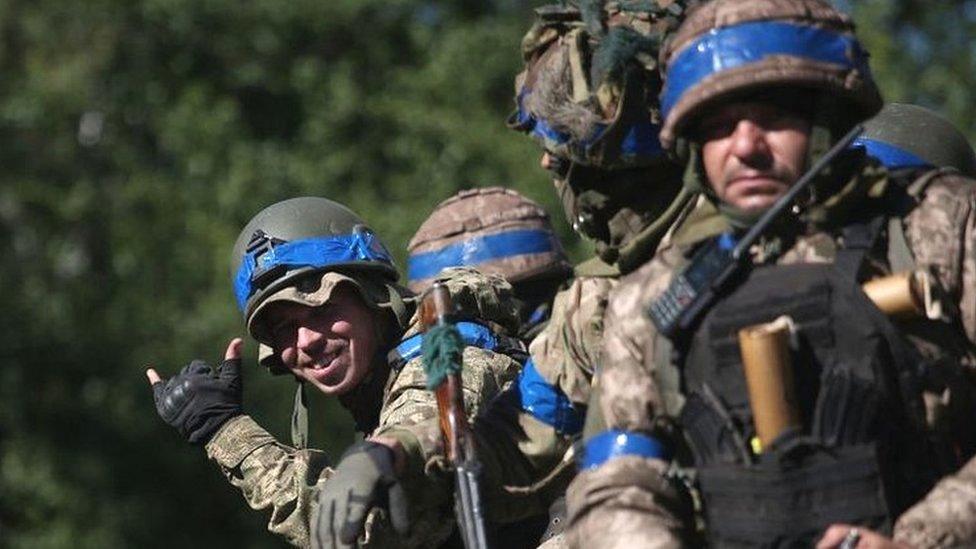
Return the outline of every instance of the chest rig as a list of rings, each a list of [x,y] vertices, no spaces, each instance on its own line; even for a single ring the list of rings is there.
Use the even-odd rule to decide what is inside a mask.
[[[696,466],[711,545],[718,547],[778,547],[811,546],[832,522],[848,522],[888,531],[895,517],[925,494],[942,472],[932,465],[932,443],[925,432],[925,415],[920,384],[925,361],[861,290],[858,276],[866,254],[875,244],[883,219],[848,226],[833,263],[761,266],[751,270],[735,288],[712,306],[683,346],[681,376],[686,400],[679,416]],[[791,357],[798,424],[757,452],[751,443],[756,434],[738,341],[738,330],[785,316],[792,318]]]

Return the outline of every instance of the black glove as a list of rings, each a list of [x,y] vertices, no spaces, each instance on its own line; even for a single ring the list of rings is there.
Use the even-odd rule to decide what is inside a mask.
[[[165,422],[174,427],[191,443],[201,445],[206,444],[223,424],[231,418],[242,414],[242,394],[241,359],[229,359],[219,365],[216,377],[207,363],[201,360],[195,360],[183,368],[179,374],[167,380],[156,383],[152,388],[158,414]]]
[[[404,536],[409,530],[406,498],[401,484],[397,481],[394,471],[394,453],[386,446],[372,441],[362,441],[352,446],[343,454],[333,476],[327,480],[325,487],[319,494],[318,516],[313,522],[313,547],[325,549],[354,547],[357,539],[362,532],[366,518],[371,508],[385,505],[389,511],[390,520],[395,531]]]

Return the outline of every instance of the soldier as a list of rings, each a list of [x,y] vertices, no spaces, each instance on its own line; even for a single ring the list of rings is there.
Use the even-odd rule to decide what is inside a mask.
[[[687,489],[675,472],[693,463],[710,544],[730,547],[811,545],[833,521],[889,530],[896,516],[923,495],[939,477],[973,452],[971,431],[957,418],[928,417],[924,402],[934,395],[946,397],[944,409],[967,400],[966,370],[976,336],[976,260],[972,249],[976,228],[976,193],[970,180],[951,170],[938,170],[913,185],[901,185],[858,148],[843,153],[813,180],[813,186],[741,256],[746,266],[689,325],[673,328],[669,320],[697,290],[705,292],[732,245],[855,123],[876,113],[882,103],[850,20],[821,0],[714,0],[692,11],[665,49],[662,142],[687,159],[686,185],[703,192],[717,215],[685,220],[654,259],[621,281],[608,307],[603,359],[580,471],[569,490],[570,540],[579,547],[675,547],[690,541],[694,527]],[[868,301],[859,283],[903,271],[914,271],[929,284],[919,290],[924,317],[892,322]],[[779,360],[760,361],[760,365],[780,368],[782,383],[745,375],[740,330],[757,325],[781,331]],[[769,415],[760,405],[758,379],[784,402],[780,429],[759,437]],[[763,324],[787,316],[775,326]]]
[[[671,223],[683,212],[691,197],[680,190],[681,168],[668,159],[657,138],[659,118],[656,96],[660,83],[656,58],[657,49],[666,33],[676,28],[686,2],[606,3],[588,0],[547,6],[537,10],[537,21],[522,41],[526,68],[516,79],[517,109],[510,119],[510,126],[529,135],[543,147],[542,167],[549,170],[573,228],[596,243],[597,256],[577,267],[572,283],[555,297],[550,321],[530,345],[531,356],[516,385],[481,418],[474,428],[481,438],[489,498],[496,497],[513,513],[528,512],[562,494],[575,469],[570,449],[580,432],[603,331],[603,317],[607,296],[620,275],[648,260]],[[552,528],[544,537],[548,546],[558,546],[564,517],[558,501],[554,504]]]
[[[322,198],[306,197],[279,202],[258,213],[242,230],[232,255],[234,289],[249,332],[261,345],[261,363],[277,374],[292,374],[300,384],[293,429],[298,432],[296,449],[281,444],[242,411],[239,338],[231,341],[222,364],[215,369],[197,360],[165,382],[152,370],[148,371],[159,415],[193,444],[202,445],[231,483],[239,488],[252,508],[272,510],[268,528],[299,547],[310,545],[310,519],[321,515],[318,538],[334,546],[353,546],[371,508],[388,501],[388,520],[371,513],[361,545],[385,547],[435,546],[449,535],[454,523],[448,515],[448,481],[437,472],[441,468],[437,408],[418,358],[420,335],[413,294],[396,283],[398,275],[386,248],[357,215],[340,204]],[[501,279],[464,269],[448,271],[437,278],[446,282],[463,315],[473,320],[458,324],[466,345],[463,352],[465,409],[473,416],[517,375],[524,352],[521,343],[507,335],[517,333],[519,321],[509,285]],[[306,384],[341,401],[366,439],[349,447],[333,468],[321,452],[303,448],[308,416],[303,392]],[[316,498],[327,486],[336,488],[329,498]]]
[[[483,272],[501,276],[512,285],[515,296],[521,303],[522,332],[519,337],[527,344],[543,329],[550,316],[553,298],[572,274],[572,268],[552,227],[547,213],[536,203],[513,190],[497,187],[463,190],[440,203],[419,228],[408,244],[408,287],[417,294],[421,294],[444,268],[468,266]]]
[[[881,161],[894,177],[899,177],[908,182],[928,176],[933,168],[955,169],[969,177],[976,175],[976,153],[961,132],[942,116],[926,108],[908,104],[890,103],[865,125],[865,131],[855,142],[856,146],[864,147],[868,154]],[[860,536],[872,547],[911,547],[915,549],[976,545],[976,459],[969,462],[957,473],[940,481],[924,500],[915,505],[898,518],[894,530],[893,541],[884,539],[869,531],[859,529]],[[845,524],[831,526],[818,544],[819,549],[838,547],[853,526]],[[929,405],[928,416],[933,417],[939,414],[938,406],[943,399],[928,398],[925,403]]]

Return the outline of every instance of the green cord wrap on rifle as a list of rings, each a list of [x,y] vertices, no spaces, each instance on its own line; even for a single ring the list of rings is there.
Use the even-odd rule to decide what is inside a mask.
[[[427,389],[434,391],[450,374],[459,373],[461,368],[461,356],[463,345],[462,339],[456,327],[450,324],[432,326],[424,335],[422,343],[422,358],[427,379]]]

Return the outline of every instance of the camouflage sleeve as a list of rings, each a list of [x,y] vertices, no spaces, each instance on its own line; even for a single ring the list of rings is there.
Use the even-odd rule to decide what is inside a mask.
[[[576,277],[568,288],[558,293],[553,302],[553,309],[548,326],[531,342],[530,352],[538,372],[551,384],[558,387],[574,403],[585,406],[589,400],[591,377],[599,358],[603,336],[603,319],[611,289],[616,285],[616,279],[600,277]]]
[[[976,344],[976,182],[953,172],[940,172],[918,191],[919,205],[905,218],[904,225],[906,239],[918,267],[928,269],[934,273],[942,288],[958,308],[958,313],[969,341]]]
[[[633,455],[624,455],[593,464],[584,459],[583,469],[572,482],[567,497],[570,524],[567,534],[573,546],[602,548],[645,547],[680,547],[683,533],[690,523],[687,501],[671,482],[663,477],[668,465],[663,459]],[[654,377],[654,327],[644,311],[649,303],[665,289],[674,268],[668,258],[676,258],[674,248],[664,251],[653,261],[623,279],[613,292],[607,309],[602,361],[594,388],[594,397],[606,427],[611,430],[653,436],[654,420],[660,409],[660,396]],[[586,432],[587,452],[593,443],[594,433]]]
[[[896,522],[894,530],[894,540],[918,549],[976,546],[976,457],[967,463],[959,472],[940,481],[927,497],[904,513]]]
[[[579,432],[583,410],[589,398],[591,379],[603,334],[603,317],[609,293],[615,282],[613,278],[579,277],[555,297],[549,322],[530,345],[531,365],[527,365],[516,386],[492,403],[488,412],[480,416],[475,428],[485,472],[486,498],[494,507],[506,510],[505,515],[493,517],[503,523],[545,512],[548,502],[564,491],[573,470],[572,458],[565,458]],[[564,401],[566,409],[552,403]]]
[[[409,498],[412,528],[410,539],[404,541],[404,546],[432,546],[450,534],[453,524],[452,507],[445,504],[449,499],[451,482],[444,474],[447,469],[443,456],[443,446],[438,422],[436,398],[426,387],[426,379],[421,358],[414,358],[391,376],[380,417],[380,424],[374,435],[396,438],[407,454],[407,467],[401,479]],[[519,362],[506,355],[469,346],[463,350],[462,382],[465,409],[470,422],[474,420],[499,393],[515,379],[521,367]]]
[[[249,416],[240,416],[227,422],[206,446],[206,453],[219,467],[230,483],[240,489],[250,507],[256,510],[270,509],[271,513],[267,530],[284,537],[289,543],[299,547],[309,547],[309,520],[313,513],[317,494],[332,472],[323,453],[315,450],[297,450],[279,443]]]

